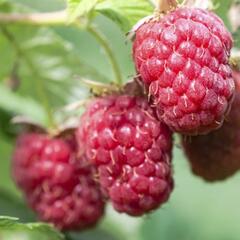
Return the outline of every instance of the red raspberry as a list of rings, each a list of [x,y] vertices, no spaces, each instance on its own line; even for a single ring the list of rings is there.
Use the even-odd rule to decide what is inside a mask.
[[[161,118],[172,130],[186,134],[194,135],[206,133],[221,126],[225,116],[229,109],[234,90],[234,82],[232,78],[232,72],[228,63],[230,52],[232,45],[232,37],[224,25],[221,19],[211,12],[200,9],[190,8],[180,8],[171,12],[161,19],[152,20],[142,25],[136,32],[136,36],[133,47],[133,55],[137,71],[140,73],[143,80],[149,90],[149,94],[153,97],[154,103],[159,107]]]
[[[134,216],[141,215],[156,208],[168,200],[170,194],[173,188],[173,183],[171,165],[171,158],[172,142],[171,133],[165,125],[159,122],[153,109],[151,109],[146,100],[142,98],[124,95],[122,96],[110,96],[97,99],[92,102],[88,107],[81,120],[81,124],[77,133],[80,144],[84,143],[86,156],[98,167],[100,184],[104,193],[110,198],[113,203],[114,207],[117,211],[126,213]]]
[[[94,226],[102,216],[104,211],[104,205],[100,191],[97,184],[93,179],[95,172],[94,168],[88,164],[84,158],[78,159],[76,155],[77,150],[74,138],[68,138],[64,139],[58,138],[53,139],[44,134],[28,133],[20,136],[17,141],[13,158],[13,175],[16,182],[25,193],[27,201],[38,214],[42,220],[53,223],[58,228],[64,230],[78,230]]]
[[[199,136],[193,137],[189,139],[183,139],[183,146],[194,173],[199,176],[208,181],[214,181],[223,180],[231,176],[240,169],[240,147],[239,149],[240,141],[240,114],[239,110],[240,106],[240,73],[238,74],[234,73],[234,77],[236,81],[236,85],[237,87],[235,100],[234,100],[230,114],[225,122],[221,128],[207,135],[203,136]]]

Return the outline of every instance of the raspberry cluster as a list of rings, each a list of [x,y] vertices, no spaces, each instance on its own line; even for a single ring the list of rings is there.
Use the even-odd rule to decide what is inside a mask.
[[[194,135],[209,132],[221,126],[228,111],[233,97],[234,87],[234,82],[232,78],[232,72],[228,63],[230,52],[232,45],[232,37],[224,25],[221,19],[211,12],[201,9],[184,7],[173,11],[160,19],[154,19],[143,24],[136,32],[133,49],[133,55],[137,71],[139,72],[150,94],[153,98],[153,102],[159,109],[159,114],[164,122],[173,130],[182,133]]]
[[[104,214],[104,200],[109,200],[117,211],[134,216],[139,216],[158,208],[168,200],[174,187],[172,164],[172,132],[182,133],[182,144],[194,173],[209,181],[222,180],[230,176],[240,169],[240,151],[237,147],[240,143],[240,114],[238,110],[240,103],[240,73],[234,73],[237,87],[236,91],[229,62],[230,51],[232,47],[232,38],[221,19],[211,12],[196,8],[179,7],[163,16],[155,17],[144,23],[136,30],[136,37],[133,44],[133,56],[141,86],[141,92],[130,90],[134,85],[127,85],[117,92],[107,92],[93,99],[87,106],[74,133],[68,134],[59,133],[56,138],[44,133],[24,133],[18,137],[13,157],[13,177],[24,193],[29,204],[37,213],[42,220],[53,223],[58,228],[64,230],[75,230],[84,229],[95,225]]]
[[[47,134],[30,133],[26,133],[18,137],[13,158],[13,175],[16,182],[25,194],[28,203],[37,213],[42,220],[53,223],[58,228],[64,230],[78,230],[94,226],[102,216],[104,212],[104,204],[98,184],[94,180],[94,176],[96,172],[95,168],[88,163],[84,157],[80,158],[77,157],[77,148],[75,138],[71,136],[65,139],[57,138],[50,138]]]
[[[89,160],[98,167],[99,177],[99,181],[103,191],[112,202],[115,209],[120,212],[124,212],[134,216],[141,215],[159,206],[167,200],[173,188],[173,183],[171,165],[171,156],[172,142],[171,133],[167,127],[157,119],[156,113],[149,105],[146,99],[138,97],[133,97],[126,95],[119,96],[115,95],[97,99],[92,102],[88,107],[81,120],[81,124],[77,132],[77,138],[84,152]]]

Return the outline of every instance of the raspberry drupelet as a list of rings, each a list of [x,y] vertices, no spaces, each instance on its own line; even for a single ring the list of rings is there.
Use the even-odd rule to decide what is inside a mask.
[[[148,90],[153,102],[159,108],[159,115],[163,121],[174,131],[190,135],[204,134],[221,127],[225,117],[229,111],[233,97],[235,87],[229,62],[230,51],[232,47],[232,37],[224,25],[223,21],[219,17],[213,13],[202,9],[182,7],[175,10],[166,15],[161,18],[153,19],[141,25],[136,31],[136,35],[133,46],[133,56],[136,68]]]
[[[173,184],[171,164],[172,138],[169,128],[158,120],[154,109],[152,109],[144,98],[125,95],[114,95],[103,97],[93,100],[82,117],[80,126],[77,132],[77,136],[79,143],[83,146],[83,154],[97,166],[98,170],[100,184],[105,195],[110,198],[114,207],[117,211],[126,213],[133,216],[138,216],[155,209],[167,201],[173,188]]]

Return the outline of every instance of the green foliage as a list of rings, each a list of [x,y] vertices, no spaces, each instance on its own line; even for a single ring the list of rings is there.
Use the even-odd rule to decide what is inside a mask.
[[[11,112],[14,114],[21,115],[25,115],[30,117],[34,120],[41,122],[45,122],[45,115],[43,107],[38,103],[32,99],[28,97],[24,97],[18,94],[13,92],[7,88],[7,87],[2,84],[1,86],[0,84],[0,109]]]
[[[96,11],[100,12],[100,13],[114,21],[114,22],[120,26],[122,30],[126,32],[130,30],[132,26],[138,22],[142,18],[152,14],[153,10],[152,6],[148,1],[144,0],[129,0],[125,1],[119,0],[106,0],[96,6]]]
[[[22,5],[22,6],[26,7],[26,6],[33,9],[37,9],[38,11],[42,11],[47,12],[56,11],[64,9],[66,6],[66,0],[50,0],[52,1],[46,0],[37,1],[29,0],[6,0],[4,1],[15,3],[18,5]]]
[[[88,17],[90,13],[94,14],[95,13],[100,13],[109,18],[118,25],[122,30],[126,32],[130,30],[132,26],[136,23],[142,18],[152,14],[153,10],[153,7],[148,0],[130,0],[126,1],[118,0],[91,0],[93,1],[85,0],[68,0],[68,8],[70,23],[80,17]]]
[[[18,223],[17,220],[19,219],[10,217],[0,216],[0,239],[9,239],[7,240],[14,239],[20,239],[29,240],[33,239],[40,240],[64,240],[64,236],[52,227],[50,225],[42,223],[30,223],[26,224]]]
[[[85,231],[81,233],[73,233],[69,234],[69,239],[74,240],[120,240],[120,238],[113,236],[107,232],[99,229],[95,229],[93,230]]]
[[[72,43],[61,38],[54,30],[45,28],[35,28],[31,26],[15,26],[4,27],[4,31],[0,36],[0,50],[4,58],[0,58],[0,65],[2,66],[0,70],[0,82],[4,82],[0,87],[0,107],[15,114],[27,115],[38,122],[46,124],[46,115],[43,109],[44,101],[49,101],[51,106],[56,108],[56,109],[70,101],[79,99],[79,95],[85,94],[83,88],[79,81],[78,77],[83,77],[103,81],[107,79],[97,71],[94,66],[89,66],[81,56],[77,54],[73,47]],[[16,92],[13,93],[7,86],[16,62],[18,64],[17,75],[20,82]],[[6,37],[6,31],[8,35]]]
[[[22,81],[19,91],[25,95],[28,95],[39,98],[37,86],[38,86],[40,81],[47,92],[47,98],[50,98],[51,103],[55,106],[59,106],[63,104],[68,97],[72,95],[72,88],[79,84],[74,76],[85,76],[94,79],[98,78],[99,75],[95,69],[89,66],[82,60],[81,56],[76,55],[74,50],[70,43],[66,42],[57,35],[50,29],[43,28],[35,29],[32,27],[24,27],[24,29],[20,26],[16,26],[13,28],[9,28],[17,43],[24,43],[19,46],[22,50],[20,56],[18,56],[21,66],[20,64],[19,76]]]
[[[237,31],[236,30],[233,34],[235,41],[235,42],[234,46],[239,49],[240,49],[240,28],[238,28]]]
[[[83,16],[87,16],[94,8],[99,0],[91,0],[93,1],[85,0],[68,0],[68,5],[69,17],[69,21],[72,22],[76,20],[78,18]]]
[[[221,0],[213,0],[213,3],[215,7],[215,11],[222,19],[225,23],[228,28],[231,29],[231,27],[228,16],[228,11],[225,10],[228,9],[229,9],[234,0],[223,1]]]
[[[60,27],[39,27],[16,25],[4,25],[3,29],[7,30],[8,37],[4,31],[0,31],[0,151],[1,155],[0,168],[0,211],[1,215],[17,217],[23,222],[35,222],[35,216],[24,203],[13,183],[10,171],[11,152],[14,144],[14,137],[16,133],[10,123],[10,119],[17,114],[25,115],[46,125],[47,119],[44,101],[48,100],[52,110],[56,111],[64,105],[84,98],[89,95],[81,82],[80,77],[87,78],[102,82],[109,82],[114,78],[109,64],[100,46],[86,30],[72,25],[64,25]],[[239,174],[226,182],[212,185],[208,185],[192,175],[183,155],[175,148],[174,157],[176,187],[169,204],[152,214],[141,218],[131,218],[108,210],[106,217],[97,229],[81,233],[69,233],[69,238],[73,240],[116,240],[120,239],[133,240],[156,240],[160,239],[169,240],[179,239],[184,240],[225,240],[237,240],[240,233],[238,224],[240,212],[238,208],[240,196],[237,190],[239,183]],[[118,27],[126,33],[141,18],[152,14],[153,7],[149,0],[68,0],[69,21],[80,23],[94,23],[97,27],[108,38],[126,81],[135,74],[131,59],[131,43],[125,44],[125,37]],[[39,223],[23,224],[18,222],[16,218],[1,217],[0,222],[0,239],[13,240],[60,240],[65,238],[49,225]],[[65,8],[65,2],[61,0],[45,0],[41,1],[23,0],[0,0],[0,12],[29,12],[61,10]],[[223,19],[229,28],[228,11],[231,1],[214,0],[217,14]],[[235,47],[240,47],[239,36],[239,31],[234,34]],[[17,76],[17,80],[13,76]]]
[[[9,189],[7,190],[2,190],[1,188],[0,193],[0,209],[1,215],[8,216],[13,216],[20,219],[22,223],[23,222],[31,222],[35,220],[35,216],[34,215],[31,211],[19,198],[16,194],[12,193],[10,193]],[[0,228],[1,230],[1,226]]]

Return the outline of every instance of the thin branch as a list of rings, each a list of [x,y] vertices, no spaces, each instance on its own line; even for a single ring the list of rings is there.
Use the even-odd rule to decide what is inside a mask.
[[[178,4],[178,1],[176,0],[156,0],[156,10],[161,13],[165,13],[170,11],[176,8]]]
[[[4,13],[0,13],[0,23],[16,24],[41,25],[39,26],[45,25],[49,26],[50,25],[62,25],[66,24],[67,20],[67,14],[66,10],[62,10],[64,11],[51,12],[47,13],[10,13],[12,14]]]
[[[24,52],[18,44],[18,43],[14,37],[8,30],[6,27],[0,26],[0,30],[1,30],[3,34],[7,39],[13,47],[15,50],[17,55],[20,59],[24,60],[26,64],[34,76],[36,76],[36,85],[34,84],[37,93],[40,101],[41,101],[44,107],[48,117],[48,122],[51,127],[55,127],[55,123],[53,115],[52,110],[48,101],[47,95],[46,94],[45,89],[41,80],[40,79],[40,75],[38,71],[35,67],[32,62]]]
[[[117,61],[113,52],[107,40],[104,35],[100,32],[93,26],[90,25],[88,28],[89,33],[91,33],[103,48],[105,51],[105,52],[108,57],[109,61],[112,66],[114,72],[116,83],[121,86],[122,84],[122,80],[121,71]]]

